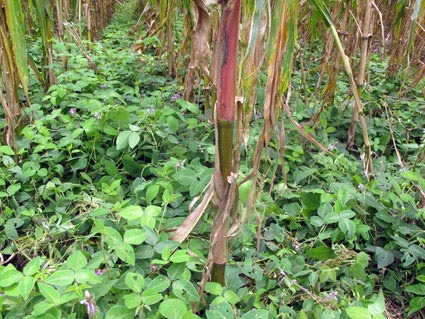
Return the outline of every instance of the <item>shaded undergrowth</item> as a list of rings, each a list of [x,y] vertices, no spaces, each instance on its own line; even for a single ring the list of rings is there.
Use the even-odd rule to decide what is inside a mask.
[[[188,213],[193,199],[202,195],[213,171],[214,155],[214,134],[210,116],[202,111],[202,102],[195,104],[180,99],[181,87],[165,73],[163,58],[154,55],[160,42],[150,37],[145,51],[137,53],[129,49],[135,39],[127,31],[134,23],[127,8],[122,11],[105,31],[102,41],[91,44],[90,54],[98,69],[93,70],[77,46],[55,44],[56,59],[68,55],[68,70],[57,69],[58,84],[51,87],[46,96],[42,96],[34,79],[31,87],[32,107],[27,112],[29,123],[18,130],[19,162],[14,162],[13,151],[7,146],[0,146],[2,161],[0,171],[0,257],[0,308],[3,318],[200,318],[383,318],[393,308],[406,315],[424,307],[424,203],[419,191],[425,189],[424,170],[424,98],[419,86],[403,99],[397,97],[398,81],[385,79],[385,63],[376,58],[371,61],[371,78],[363,94],[375,157],[375,176],[369,183],[363,173],[360,150],[347,153],[345,146],[351,114],[351,99],[347,96],[348,84],[341,79],[334,105],[320,108],[306,101],[299,72],[295,72],[290,107],[296,120],[333,154],[323,153],[301,137],[295,126],[286,118],[283,122],[286,128],[285,155],[281,154],[276,138],[263,152],[260,183],[253,214],[229,242],[231,255],[227,273],[227,287],[207,283],[205,301],[194,315],[190,308],[199,298],[197,287],[204,271],[212,216],[205,214],[189,238],[180,246],[169,240],[170,235]],[[249,174],[257,135],[262,126],[261,109],[252,121],[250,138],[243,151],[240,182]],[[239,215],[245,217],[250,185],[249,181],[239,186]],[[308,84],[314,89],[316,79],[313,64]],[[315,127],[310,121],[320,111]],[[318,53],[305,50],[306,57]]]

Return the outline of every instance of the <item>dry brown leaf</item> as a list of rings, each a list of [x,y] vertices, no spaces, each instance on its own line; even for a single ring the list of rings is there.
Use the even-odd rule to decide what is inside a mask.
[[[214,192],[212,182],[207,192],[204,196],[200,204],[195,208],[193,212],[189,214],[181,225],[177,229],[175,233],[170,239],[180,243],[184,241],[196,225],[201,217],[205,211],[213,196]]]

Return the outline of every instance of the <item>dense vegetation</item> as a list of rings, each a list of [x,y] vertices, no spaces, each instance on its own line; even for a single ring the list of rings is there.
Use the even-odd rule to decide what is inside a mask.
[[[34,74],[29,76],[29,89],[32,105],[25,110],[29,123],[22,123],[17,132],[18,162],[11,146],[0,145],[1,164],[0,169],[0,318],[123,318],[386,318],[401,318],[419,312],[425,305],[424,243],[425,135],[425,85],[423,80],[403,97],[398,96],[403,76],[388,78],[385,71],[388,60],[373,54],[370,63],[370,78],[363,88],[362,97],[374,155],[375,175],[368,180],[357,149],[346,150],[347,134],[351,121],[351,104],[348,79],[342,76],[337,82],[333,106],[318,106],[306,99],[305,92],[314,92],[319,77],[321,44],[302,45],[298,51],[309,64],[307,71],[295,62],[288,113],[279,119],[276,131],[285,132],[285,136],[272,138],[261,154],[261,173],[256,202],[251,216],[246,215],[252,181],[248,179],[256,145],[264,121],[261,108],[265,90],[265,75],[256,90],[260,100],[251,122],[250,137],[242,147],[238,193],[238,215],[231,222],[237,231],[229,239],[229,260],[226,272],[226,286],[208,281],[201,302],[198,289],[207,259],[212,213],[208,208],[188,238],[180,245],[169,238],[203,195],[214,171],[214,126],[200,91],[196,103],[184,100],[181,78],[170,78],[164,55],[158,55],[159,37],[143,34],[145,49],[137,52],[130,49],[140,35],[131,31],[138,17],[131,3],[123,6],[97,42],[86,43],[92,62],[76,43],[53,42],[55,62],[67,56],[67,70],[57,65],[57,83],[43,93]],[[31,40],[32,57],[41,60],[41,38]],[[325,149],[318,148],[311,140],[313,136]],[[362,145],[362,136],[357,136],[356,145]],[[182,26],[176,25],[177,40]],[[297,123],[303,123],[302,135]]]

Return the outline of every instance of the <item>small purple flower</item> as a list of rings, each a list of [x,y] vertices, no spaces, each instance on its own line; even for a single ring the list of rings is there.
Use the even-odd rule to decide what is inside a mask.
[[[262,116],[261,112],[257,112],[256,114],[255,112],[255,120],[258,120],[262,118]]]
[[[89,319],[91,319],[95,317],[97,312],[99,311],[99,309],[96,305],[96,303],[94,299],[94,295],[90,294],[86,289],[85,294],[85,299],[79,302],[82,304],[86,305],[87,309],[87,312]]]
[[[279,273],[281,277],[282,278],[278,281],[281,283],[283,283],[287,277],[286,273],[281,269],[279,267]]]
[[[156,273],[158,269],[158,266],[155,264],[151,264],[150,267],[152,273]]]
[[[181,97],[179,93],[177,91],[171,98],[171,102],[176,102],[177,99]]]
[[[146,114],[149,116],[153,114],[155,110],[153,106],[151,106],[147,109]]]
[[[338,292],[333,290],[332,290],[327,297],[327,301],[337,300]]]
[[[94,115],[94,116],[97,120],[101,120],[102,118],[102,116],[100,112],[96,112]]]
[[[77,108],[71,108],[69,111],[69,112],[71,116],[75,116],[77,112],[76,109]]]
[[[294,247],[297,252],[301,252],[302,250],[302,246],[299,242],[295,242],[294,245]]]
[[[327,149],[329,151],[333,151],[335,149],[335,145],[332,144],[328,146]]]
[[[100,276],[107,271],[105,270],[107,269],[96,269],[95,272],[96,275]]]
[[[179,161],[176,163],[176,169],[179,170],[181,170],[179,169],[183,166],[183,162],[181,160],[177,160]]]

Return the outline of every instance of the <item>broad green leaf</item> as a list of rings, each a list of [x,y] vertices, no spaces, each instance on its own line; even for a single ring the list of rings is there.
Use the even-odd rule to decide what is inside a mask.
[[[409,311],[408,316],[424,308],[425,306],[425,297],[417,296],[419,297],[415,297],[409,301]]]
[[[153,205],[150,205],[146,207],[144,216],[141,219],[140,225],[142,226],[146,226],[149,228],[154,228],[154,227],[156,223],[156,219],[155,217],[159,215],[161,212],[161,207]]]
[[[195,301],[199,301],[199,296],[198,292],[194,286],[189,280],[184,279],[180,279],[173,282],[172,289],[173,293],[179,298],[183,300]],[[236,300],[236,298],[232,298],[232,296],[229,296],[229,299],[232,299],[232,301]],[[239,297],[236,295],[238,299],[239,302]],[[229,289],[225,292],[230,291]],[[235,304],[233,303],[229,301],[230,303]]]
[[[118,245],[122,242],[122,238],[119,232],[113,228],[111,227],[104,227],[103,231],[102,232],[106,237],[106,242],[110,245]]]
[[[49,309],[41,315],[36,318],[39,319],[41,318],[44,319],[61,319],[63,318],[61,309],[59,307],[55,307]]]
[[[134,132],[128,131],[123,131],[118,134],[116,141],[116,149],[119,150],[125,149],[128,146],[129,142],[129,137],[131,133],[135,133]]]
[[[375,319],[375,317],[376,315],[380,315],[384,313],[386,308],[384,296],[382,291],[381,289],[377,295],[374,295],[374,302],[368,306],[368,309],[371,315],[373,315]]]
[[[179,319],[183,317],[187,310],[187,308],[184,302],[178,299],[171,298],[166,300],[161,303],[159,307],[159,311],[161,315],[168,319]]]
[[[295,175],[294,178],[294,182],[298,183],[306,178],[314,175],[318,170],[315,168],[308,168],[304,166],[301,169],[297,170]]]
[[[399,288],[399,286],[395,278],[391,276],[386,276],[383,281],[383,283],[384,287],[390,291],[395,293]]]
[[[252,186],[252,180],[248,180],[248,181],[244,183],[239,186],[239,199],[242,203],[246,204],[248,202],[249,196],[250,191]]]
[[[205,292],[215,295],[217,295],[217,296],[222,294],[223,288],[219,283],[213,282],[207,282],[205,286]]]
[[[128,272],[125,277],[125,282],[128,287],[133,291],[137,293],[140,293],[142,290],[145,284],[145,281],[142,275],[138,273],[130,272]]]
[[[143,243],[147,236],[147,234],[144,230],[140,229],[128,229],[130,230],[126,230],[124,234],[124,242],[125,242],[132,245],[139,245]]]
[[[325,217],[324,222],[327,224],[337,223],[339,221],[340,217],[337,213],[332,211],[333,212],[328,213]]]
[[[13,221],[20,221],[22,220],[14,219],[9,219],[4,227],[4,233],[9,239],[16,240],[20,237],[19,236],[17,229],[22,225],[19,225],[19,222],[17,223]]]
[[[363,307],[352,306],[345,309],[348,315],[351,319],[372,319],[372,317],[368,309]]]
[[[136,132],[140,131],[141,129],[142,128],[136,125],[130,124],[129,123],[129,127],[131,131]]]
[[[60,293],[53,287],[49,285],[45,284],[41,282],[38,282],[38,287],[40,292],[46,300],[50,303],[54,304],[58,304],[59,302],[60,297]]]
[[[320,206],[320,199],[321,195],[320,193],[310,192],[302,192],[300,196],[301,197],[301,201],[304,206],[305,207],[309,210],[315,210],[319,208]]]
[[[199,194],[205,188],[206,184],[201,182],[202,181],[196,180],[190,185],[189,189],[190,193],[190,197],[192,198]]]
[[[354,211],[350,210],[344,210],[339,213],[340,217],[340,219],[348,219],[353,217],[357,214]]]
[[[301,309],[300,313],[299,314],[299,319],[308,319],[308,316],[305,310],[306,309]]]
[[[323,219],[329,214],[333,212],[333,208],[331,204],[327,202],[323,203],[320,204],[322,205],[320,205],[317,212],[319,216]],[[321,199],[323,196],[324,195],[321,195]]]
[[[406,178],[411,181],[415,181],[417,182],[424,178],[419,174],[419,173],[411,171],[405,171],[400,174]]]
[[[323,226],[324,222],[321,217],[317,216],[312,216],[310,219],[310,223],[312,226],[319,227]]]
[[[354,278],[364,281],[366,280],[366,274],[365,270],[368,265],[369,256],[365,253],[361,252],[357,257],[356,261],[348,268],[348,273]]]
[[[225,319],[233,319],[234,317],[233,310],[230,304],[223,300],[221,296],[215,298],[210,306],[210,310],[207,310],[206,314],[208,319],[216,319],[220,318]]]
[[[350,219],[348,219],[344,218],[339,221],[338,225],[341,230],[345,235],[348,241],[354,238],[356,230],[356,224]]]
[[[319,278],[319,276],[317,272],[313,272],[309,274],[309,282],[311,286],[315,286]]]
[[[408,247],[408,251],[414,256],[418,258],[420,258],[425,259],[425,249],[416,244],[413,244]]]
[[[196,172],[188,168],[182,168],[174,174],[173,175],[172,177],[181,185],[184,186],[189,186],[193,183],[198,181]]]
[[[379,247],[376,248],[375,256],[377,263],[378,268],[381,269],[393,263],[394,259],[394,254],[391,252]]]
[[[11,155],[9,156],[14,156],[15,153],[14,152],[12,148],[8,146],[3,145],[1,146],[0,147],[0,154]]]
[[[334,251],[330,248],[326,246],[320,246],[308,250],[307,249],[306,254],[308,257],[320,260],[327,260],[332,259],[337,257],[337,256]]]
[[[176,194],[174,193],[170,194],[170,192],[166,189],[165,189],[162,196],[163,204],[167,205],[175,200],[180,197],[181,197],[181,194]]]
[[[84,267],[87,263],[87,259],[85,255],[79,250],[78,250],[69,256],[65,264],[72,270],[75,271]]]
[[[151,289],[152,289],[158,292],[161,292],[165,290],[171,285],[171,281],[166,276],[162,275],[158,275],[149,283],[148,288]]]
[[[118,175],[119,170],[118,169],[114,162],[106,160],[107,161],[103,161],[103,164],[106,171],[108,175],[113,176]]]
[[[68,304],[70,301],[75,300],[79,298],[79,295],[75,292],[68,292],[60,295],[59,304]]]
[[[7,188],[7,192],[9,196],[11,196],[15,194],[15,193],[21,189],[21,184],[19,183],[15,184],[13,184],[8,187]]]
[[[51,276],[47,278],[46,283],[57,286],[65,286],[71,284],[74,280],[74,272],[70,270],[59,270],[55,272],[51,275]]]
[[[167,270],[167,274],[168,278],[174,281],[175,280],[180,279],[182,278],[183,274],[187,268],[186,269],[185,264],[172,264]]]
[[[188,255],[186,250],[177,250],[171,255],[169,260],[173,263],[183,263],[188,261],[192,258]]]
[[[223,296],[226,301],[231,304],[234,305],[240,301],[240,299],[239,297],[234,291],[230,290],[226,289],[228,290],[225,290]]]
[[[328,281],[332,281],[335,282],[336,280],[336,268],[330,268],[329,266],[325,265],[321,267],[320,266],[320,270],[319,279],[321,283]]]
[[[391,236],[391,237],[394,241],[397,244],[401,247],[404,248],[408,248],[409,246],[409,240],[408,242],[405,238],[401,237],[397,236],[399,235],[394,235],[396,236]]]
[[[97,217],[107,215],[111,212],[107,209],[103,208],[97,208],[95,209],[91,212],[91,214],[93,217]]]
[[[199,106],[198,105],[182,99],[177,99],[177,103],[184,109],[182,110],[188,110],[192,113],[195,114],[199,114],[200,112]]]
[[[241,319],[268,319],[269,317],[269,311],[262,309],[255,309],[251,310],[242,316]]]
[[[82,283],[97,284],[102,282],[101,278],[97,275],[96,274],[94,270],[88,269],[79,269],[75,274],[75,279],[78,283]]]
[[[130,132],[128,138],[128,144],[130,148],[131,149],[132,149],[137,146],[140,140],[140,135],[138,133],[134,132]]]
[[[19,282],[18,286],[19,292],[22,297],[25,301],[29,298],[29,296],[33,289],[35,284],[35,280],[34,277],[30,276],[23,276]]]
[[[176,133],[179,127],[179,125],[178,121],[175,117],[171,116],[170,115],[167,119],[167,125],[170,130],[174,133]]]
[[[169,260],[171,254],[171,250],[169,246],[165,246],[161,253],[161,256],[162,260],[167,261]]]
[[[321,319],[339,319],[340,317],[340,312],[335,310],[325,309],[322,314]]]
[[[118,257],[123,261],[128,263],[129,265],[134,266],[135,264],[135,255],[134,250],[130,244],[122,242],[122,243],[116,246],[114,246],[115,251]]]
[[[131,294],[126,294],[124,297],[124,302],[126,307],[130,309],[132,309],[137,307],[142,304],[142,300],[141,296],[135,293],[129,293]]]
[[[46,302],[47,301],[41,301],[34,305],[34,309],[33,314],[38,317],[39,316],[43,315],[50,309],[55,306],[54,304]]]
[[[417,295],[425,296],[425,284],[417,284],[413,285],[410,285],[405,288],[406,291],[413,293]]]
[[[105,317],[105,319],[134,319],[135,317],[135,311],[127,308],[127,307],[119,305],[117,305],[110,308]]]
[[[136,205],[133,205],[126,207],[119,211],[119,215],[124,218],[128,220],[132,220],[137,219],[143,216],[144,213],[142,207]]]
[[[144,305],[151,305],[156,303],[162,300],[163,298],[164,297],[155,290],[156,289],[149,289],[151,288],[144,290],[141,295],[141,299]]]
[[[14,268],[14,266],[10,264],[10,267],[9,265],[3,269],[0,273],[0,287],[7,287],[18,282],[22,278],[22,274]]]
[[[155,199],[159,192],[159,185],[152,185],[147,188],[146,197],[146,201],[149,203],[153,203],[151,202]]]

